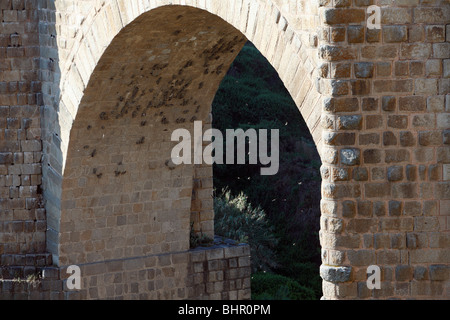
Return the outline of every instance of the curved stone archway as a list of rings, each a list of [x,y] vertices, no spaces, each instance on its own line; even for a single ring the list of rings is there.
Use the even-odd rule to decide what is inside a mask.
[[[208,13],[188,7],[160,7],[138,17],[117,35],[103,54],[91,76],[82,98],[72,127],[64,172],[61,209],[60,250],[59,261],[63,265],[90,262],[189,250],[190,212],[195,167],[186,165],[169,168],[168,164],[173,146],[171,135],[174,130],[181,128],[188,129],[193,134],[193,123],[198,120],[207,123],[212,101],[223,76],[245,41],[237,30]],[[203,214],[201,230],[212,235],[212,199],[204,196],[200,204]],[[211,174],[205,165],[203,177]],[[125,54],[124,47],[130,47]]]
[[[53,264],[64,269],[69,263],[82,264],[85,277],[81,298],[128,297],[161,298],[247,298],[249,293],[245,262],[249,255],[245,248],[213,249],[210,254],[186,252],[190,220],[207,232],[212,230],[210,188],[211,169],[207,167],[167,167],[164,153],[171,147],[166,134],[172,125],[189,128],[194,117],[205,121],[216,88],[245,38],[252,41],[278,72],[309,127],[322,160],[321,230],[323,298],[337,299],[366,298],[448,298],[450,289],[449,262],[449,130],[448,27],[449,6],[438,1],[380,4],[380,30],[367,27],[369,1],[193,0],[59,0],[42,2],[5,1],[1,6],[6,35],[0,38],[0,65],[2,69],[0,88],[0,126],[6,128],[0,142],[0,174],[2,225],[0,252],[4,275],[19,270],[25,274],[25,260],[33,261],[36,267]],[[222,281],[196,282],[205,272],[201,266],[239,257],[244,262],[228,274],[240,275],[241,291],[224,291]],[[381,269],[381,290],[367,288],[367,266],[378,265]],[[55,293],[58,298],[81,297],[76,295]],[[145,272],[153,280],[139,283]],[[175,28],[185,19],[190,22],[183,28]],[[192,189],[202,198],[192,199]]]
[[[55,214],[55,221],[49,221],[49,225],[55,226],[55,237],[48,237],[49,241],[57,238],[56,243],[49,243],[49,248],[58,248],[54,253],[54,261],[61,260],[62,265],[75,262],[65,256],[70,252],[78,258],[83,251],[83,262],[91,260],[81,248],[82,244],[74,233],[74,216],[66,219],[65,212],[79,212],[75,197],[84,198],[82,206],[87,210],[86,203],[95,203],[94,208],[108,211],[120,205],[114,203],[125,190],[121,189],[116,197],[108,191],[108,185],[117,181],[111,180],[105,169],[114,172],[126,172],[133,181],[139,179],[159,181],[154,175],[147,176],[143,173],[149,165],[154,169],[146,158],[156,159],[162,155],[169,156],[170,132],[179,127],[189,128],[194,120],[207,120],[213,98],[223,76],[244,43],[245,33],[249,39],[255,41],[265,55],[277,65],[290,90],[302,103],[306,99],[308,107],[302,108],[318,141],[322,138],[317,132],[320,109],[316,108],[320,95],[312,89],[311,72],[307,72],[304,68],[311,61],[299,42],[295,43],[293,32],[286,32],[287,22],[280,22],[280,13],[275,6],[251,5],[247,10],[255,10],[254,17],[267,18],[273,23],[258,24],[256,20],[243,23],[232,14],[240,31],[222,19],[203,10],[187,6],[161,6],[143,13],[139,11],[128,11],[113,2],[100,9],[82,40],[74,45],[69,54],[69,66],[66,73],[62,67],[59,123],[74,123],[61,128],[62,175],[62,197],[52,197],[61,199],[61,216]],[[205,167],[196,169],[183,168],[183,173],[170,172],[184,182],[179,192],[184,194],[184,209],[189,210],[192,185],[193,170],[200,172],[210,170]],[[204,196],[195,220],[204,233],[212,234],[211,198]],[[118,174],[120,184],[130,190],[152,190],[145,181],[146,189],[128,186]],[[139,164],[123,160],[124,152],[134,158],[143,158]],[[169,187],[165,186],[165,191],[153,189],[153,200],[161,197],[160,193],[167,192]],[[182,229],[187,239],[189,220],[185,220]],[[128,148],[120,147],[120,143],[139,149],[136,154]],[[94,192],[94,187],[99,194],[94,200],[85,198]],[[173,247],[174,251],[187,249],[185,243]],[[167,159],[151,160],[159,166],[163,165]],[[88,156],[92,158],[89,165],[81,167]],[[67,242],[74,242],[78,249],[71,249]],[[130,166],[140,171],[133,176]],[[110,157],[100,162],[95,161],[100,157]],[[165,195],[165,201],[176,200]],[[119,119],[126,119],[118,128]],[[107,27],[111,25],[113,32],[107,32]],[[129,10],[133,6],[132,2],[127,2]],[[124,53],[124,47],[134,48]],[[212,186],[202,193],[212,192]],[[107,21],[102,13],[109,13]],[[101,137],[94,143],[93,136]],[[212,172],[208,172],[205,178],[210,178]],[[146,143],[134,144],[141,139]],[[245,11],[236,8],[243,16]],[[103,207],[108,200],[111,206]],[[163,179],[169,179],[167,172]],[[244,19],[249,19],[248,11]],[[99,183],[105,187],[95,187]],[[123,212],[117,209],[116,215]],[[110,140],[121,141],[116,144]],[[72,234],[73,240],[67,241]],[[149,198],[149,191],[144,194]],[[91,243],[90,248],[95,251]]]
[[[48,208],[56,211],[50,215],[47,241],[55,262],[60,266],[94,264],[107,264],[111,261],[185,252],[189,249],[190,224],[194,223],[194,229],[213,236],[212,184],[212,167],[205,165],[168,167],[171,149],[175,143],[170,142],[171,131],[184,127],[192,133],[194,120],[202,120],[205,126],[210,126],[209,115],[213,98],[223,77],[247,38],[253,41],[277,68],[291,93],[299,101],[298,105],[319,143],[321,138],[318,122],[320,118],[319,94],[313,87],[311,64],[309,54],[292,30],[287,31],[288,24],[275,6],[263,4],[248,6],[253,15],[236,8],[248,21],[233,20],[235,27],[220,17],[203,9],[180,5],[162,6],[132,13],[112,2],[100,8],[80,42],[74,44],[68,55],[67,71],[61,60],[61,87],[59,124],[73,124],[61,127],[61,192],[48,198],[61,200]],[[183,282],[189,276],[184,262],[174,267],[178,275],[165,277]],[[167,289],[154,292],[168,295]]]

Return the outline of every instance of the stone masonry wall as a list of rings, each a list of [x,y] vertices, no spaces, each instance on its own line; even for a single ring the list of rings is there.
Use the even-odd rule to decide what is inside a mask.
[[[124,300],[169,299],[193,299],[197,300],[220,299],[250,299],[250,251],[248,245],[241,245],[222,243],[218,241],[214,246],[194,249],[190,251],[155,255],[143,257],[80,265],[81,273],[81,290],[69,290],[66,284],[68,275],[65,267],[52,267],[41,265],[36,267],[30,266],[21,267],[17,266],[2,269],[4,278],[0,280],[0,300],[6,299],[25,300],[50,300],[109,299]]]
[[[42,155],[40,106],[42,102],[40,75],[41,65],[40,56],[39,17],[38,0],[24,0],[18,1],[6,0],[0,2],[0,256],[2,265],[10,263],[7,259],[2,259],[4,254],[18,254],[17,259],[21,260],[24,254],[46,253],[46,218],[42,194],[42,176],[41,161]]]
[[[318,89],[324,94],[322,119],[324,151],[322,174],[322,197],[321,239],[323,258],[322,274],[324,296],[331,298],[421,298],[448,299],[450,295],[450,208],[449,204],[450,194],[448,170],[450,159],[448,132],[450,127],[449,64],[450,53],[449,32],[450,7],[447,1],[371,1],[325,1],[319,1],[321,26],[319,34],[319,54],[322,60]],[[367,290],[367,267],[378,264],[382,273],[380,290]],[[374,4],[378,5],[381,12],[381,29],[369,29],[366,24],[369,15],[367,7]]]
[[[247,279],[246,269],[230,272],[227,268],[240,268],[240,261],[214,250],[204,256],[188,251],[190,222],[194,222],[194,230],[213,235],[211,167],[203,165],[172,166],[168,160],[173,143],[169,141],[171,132],[178,127],[192,131],[192,121],[203,120],[208,127],[211,102],[222,77],[246,39],[252,41],[280,75],[309,128],[322,159],[321,246],[324,299],[417,298],[448,299],[450,293],[450,178],[449,173],[450,85],[449,2],[441,0],[314,0],[308,1],[254,0],[82,0],[5,0],[0,3],[0,251],[3,298],[37,297],[38,293],[27,293],[23,282],[15,289],[14,277],[32,277],[36,269],[50,269],[42,289],[55,298],[99,298],[116,296],[158,298],[219,297],[220,287],[231,289],[220,298],[249,297],[248,280],[226,283],[227,275]],[[85,269],[85,292],[63,294],[59,268],[78,263]],[[381,269],[381,290],[366,289],[367,266],[378,265]],[[380,29],[368,29],[369,5],[380,7]],[[152,267],[161,276],[153,285],[137,282]],[[131,273],[111,276],[117,260]],[[116,289],[111,283],[123,284]]]

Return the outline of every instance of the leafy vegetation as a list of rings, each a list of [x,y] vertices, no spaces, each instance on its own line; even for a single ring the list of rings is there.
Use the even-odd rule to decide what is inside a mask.
[[[252,294],[252,298],[256,300],[315,300],[315,294],[312,289],[299,284],[299,282],[291,278],[273,273],[257,273],[252,275],[251,280]]]
[[[261,165],[214,165],[214,184],[217,194],[215,199],[216,221],[216,234],[242,241],[248,240],[251,247],[253,272],[252,289],[255,298],[275,298],[304,299],[311,297],[318,299],[321,295],[321,281],[319,276],[320,250],[318,235],[320,212],[320,160],[309,132],[301,115],[275,70],[251,43],[247,43],[232,65],[226,76],[223,80],[213,103],[213,127],[225,132],[226,129],[273,129],[279,129],[280,162],[279,171],[275,176],[260,176]],[[258,282],[270,282],[280,276],[290,280],[274,291],[264,291],[265,285],[258,286]],[[298,286],[309,289],[304,295],[297,294]],[[267,271],[262,276],[259,271]],[[260,292],[254,288],[262,288]]]
[[[206,247],[210,246],[213,244],[214,240],[207,235],[202,232],[200,232],[200,234],[195,232],[194,227],[194,222],[191,222],[190,233],[190,248],[195,248],[199,246]]]

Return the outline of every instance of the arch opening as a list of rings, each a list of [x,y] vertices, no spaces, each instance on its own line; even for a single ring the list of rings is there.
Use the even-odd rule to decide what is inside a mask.
[[[251,42],[247,42],[229,69],[216,94],[212,107],[213,127],[222,132],[240,129],[248,133],[248,140],[245,146],[246,158],[245,164],[214,163],[213,168],[214,187],[215,235],[249,243],[251,256],[252,282],[252,299],[320,299],[322,295],[322,288],[319,270],[321,263],[321,253],[319,240],[321,185],[320,169],[321,161],[310,132],[289,93],[280,79],[277,72]],[[251,155],[257,153],[254,136],[260,138],[263,134],[260,130],[270,133],[273,129],[278,132],[277,172],[273,175],[263,175],[260,168],[264,166],[259,159],[255,164],[251,164]],[[222,141],[225,149],[228,142]],[[268,147],[272,144],[268,138]],[[292,289],[284,290],[288,286]]]
[[[77,62],[62,79],[61,108],[74,115],[66,152],[62,146],[63,168],[60,216],[51,215],[49,224],[57,235],[56,245],[48,245],[58,266],[98,264],[125,259],[183,253],[188,251],[191,231],[204,233],[210,237],[214,236],[213,185],[211,165],[173,165],[170,152],[176,143],[170,139],[175,129],[185,129],[194,137],[194,121],[202,121],[204,130],[211,127],[211,105],[223,77],[249,37],[219,17],[206,11],[188,6],[164,6],[141,14],[119,32],[100,56],[91,74]],[[300,111],[309,115],[312,124],[317,125],[312,109],[318,100],[306,73],[302,82],[297,81],[303,69],[291,37],[288,41],[280,35],[275,43],[270,37],[261,45],[266,51],[276,44],[291,43],[282,51],[273,52],[273,56],[285,70],[284,79],[297,79],[289,85],[289,92],[301,87],[301,92],[296,97],[313,105]],[[178,282],[186,271],[186,263],[174,271]],[[79,104],[74,110],[69,107],[79,88]],[[86,82],[85,88],[74,83],[74,78]],[[276,30],[278,17],[273,25]]]

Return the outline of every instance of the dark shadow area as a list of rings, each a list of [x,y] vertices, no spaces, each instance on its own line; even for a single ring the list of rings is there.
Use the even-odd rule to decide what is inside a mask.
[[[322,296],[321,281],[319,274],[320,259],[320,245],[318,236],[320,215],[321,181],[319,169],[321,162],[312,138],[303,118],[275,70],[270,64],[251,43],[247,42],[227,73],[220,86],[213,103],[213,127],[223,132],[227,129],[279,129],[280,162],[278,174],[264,176],[260,174],[261,164],[249,165],[248,157],[245,165],[214,165],[215,211],[215,234],[250,243],[252,262],[252,299],[318,299]]]

